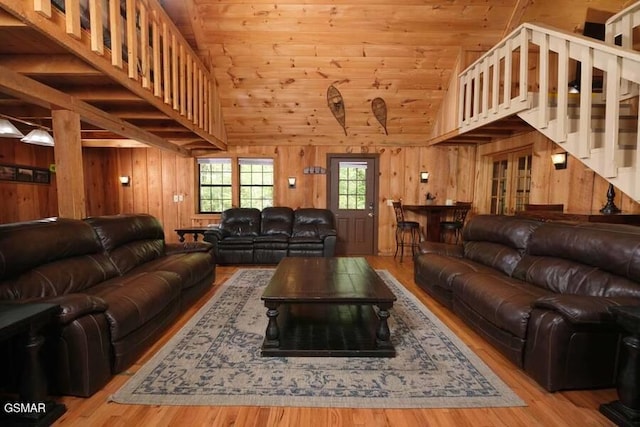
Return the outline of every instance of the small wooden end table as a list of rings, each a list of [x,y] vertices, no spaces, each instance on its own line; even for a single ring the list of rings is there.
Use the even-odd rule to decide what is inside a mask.
[[[390,332],[387,320],[396,297],[364,258],[288,257],[280,262],[262,297],[267,310],[268,323],[261,352],[262,356],[331,356],[394,357],[396,353],[390,339]]]
[[[42,303],[34,304],[16,304],[0,303],[0,342],[17,335],[27,334],[23,371],[20,377],[19,392],[19,401],[3,402],[0,414],[0,425],[43,426],[48,426],[66,412],[66,406],[47,399],[47,390],[46,377],[41,362],[39,352],[44,342],[44,338],[40,333],[40,329],[50,322],[60,309],[59,305]]]

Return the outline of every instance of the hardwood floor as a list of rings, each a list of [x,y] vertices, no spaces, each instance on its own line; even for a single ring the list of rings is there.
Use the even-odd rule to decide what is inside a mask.
[[[125,383],[202,305],[238,267],[218,267],[216,283],[212,290],[182,316],[151,349],[144,354],[128,371],[115,376],[104,389],[89,398],[64,397],[59,400],[67,405],[68,410],[55,425],[64,426],[229,426],[288,426],[292,427],[321,426],[453,426],[457,427],[464,426],[613,426],[610,422],[598,412],[598,405],[617,399],[615,389],[548,393],[503,357],[448,310],[432,299],[416,285],[413,279],[413,264],[409,258],[400,263],[391,257],[368,257],[369,263],[376,269],[386,269],[413,293],[476,353],[504,381],[527,403],[527,407],[464,409],[358,409],[267,407],[151,406],[117,404],[109,401],[109,396]]]

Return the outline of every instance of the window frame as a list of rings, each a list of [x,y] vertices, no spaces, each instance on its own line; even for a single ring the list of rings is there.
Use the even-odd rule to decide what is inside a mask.
[[[231,166],[231,208],[241,207],[241,193],[240,161],[271,163],[273,168],[272,177],[272,195],[271,206],[275,205],[277,189],[277,163],[274,157],[267,156],[227,155],[222,156],[204,156],[196,158],[195,171],[196,178],[195,183],[195,206],[196,212],[201,215],[219,215],[223,212],[203,212],[201,209],[201,180],[199,163],[204,163],[208,160],[212,160],[221,159],[230,160]]]
[[[237,159],[238,173],[238,206],[243,207],[255,207],[261,210],[265,207],[274,205],[275,175],[275,166],[273,158],[243,157]],[[247,165],[256,166],[271,166],[271,184],[255,184],[252,182],[249,184],[243,184],[243,175],[242,166],[249,166]],[[255,198],[251,197],[247,200],[249,203],[243,205],[243,190],[248,188],[260,188],[261,190],[262,198]],[[269,204],[264,204],[264,189],[269,188],[271,189],[271,199]],[[256,204],[250,202],[258,200],[263,202],[259,208]],[[251,175],[252,179],[258,173],[251,171]],[[265,172],[261,171],[262,178],[264,178]]]
[[[203,211],[202,206],[202,192],[203,186],[219,188],[230,188],[231,192],[231,208],[233,205],[233,167],[234,163],[232,158],[228,157],[212,158],[198,158],[196,162],[197,176],[197,210],[198,214],[219,214],[226,209],[219,211]],[[202,174],[201,165],[208,164],[224,164],[226,163],[230,164],[231,169],[229,172],[231,179],[231,184],[202,184]],[[214,199],[217,200],[222,200],[223,202],[228,199]]]

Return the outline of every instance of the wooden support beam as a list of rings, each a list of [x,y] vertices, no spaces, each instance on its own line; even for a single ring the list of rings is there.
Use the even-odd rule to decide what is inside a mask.
[[[85,197],[85,191],[83,167],[82,148],[80,136],[80,114],[67,110],[53,110],[53,136],[55,141],[54,152],[56,167],[56,175],[58,206],[58,215],[62,217],[81,219],[87,216]]]
[[[17,73],[6,67],[0,66],[0,89],[9,94],[45,108],[54,109],[65,109],[73,111],[81,116],[82,120],[121,135],[157,148],[173,152],[185,156],[189,156],[188,150],[177,146],[167,141],[101,110],[91,105],[71,96]]]
[[[101,76],[104,74],[73,55],[12,55],[0,55],[0,65],[7,67],[18,73],[33,75],[61,75],[84,76]]]

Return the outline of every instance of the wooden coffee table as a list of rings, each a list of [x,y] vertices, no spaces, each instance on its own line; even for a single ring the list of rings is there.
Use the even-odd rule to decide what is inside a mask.
[[[267,309],[268,324],[261,352],[262,356],[364,356],[395,357],[395,350],[390,340],[390,332],[387,321],[395,296],[364,258],[287,257],[281,261],[261,298]]]

